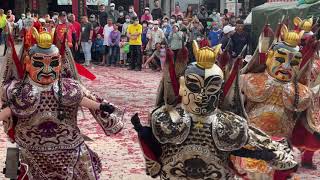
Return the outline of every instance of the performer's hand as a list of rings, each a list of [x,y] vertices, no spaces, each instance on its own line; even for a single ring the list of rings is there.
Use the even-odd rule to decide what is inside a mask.
[[[142,128],[142,126],[140,122],[140,119],[138,113],[135,114],[135,115],[131,117],[131,122],[133,125],[135,130],[138,131]]]
[[[106,112],[110,114],[111,114],[115,111],[115,107],[109,104],[105,103],[101,103],[100,106],[100,110],[104,112]]]

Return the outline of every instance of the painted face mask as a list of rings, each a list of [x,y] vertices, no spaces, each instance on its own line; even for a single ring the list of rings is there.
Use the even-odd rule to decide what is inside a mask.
[[[299,49],[298,45],[303,35],[303,32],[297,33],[295,31],[291,31],[289,32],[287,27],[284,24],[281,30],[282,37],[284,40],[283,42],[279,42],[272,47],[271,48],[268,52],[266,66],[267,64],[267,71],[269,75],[280,81],[288,82],[293,80],[298,72],[299,70],[299,66],[302,60],[302,55],[299,51]]]
[[[271,76],[278,80],[288,82],[293,80],[295,75],[299,70],[299,66],[302,59],[302,57],[301,53],[291,48],[286,47],[286,45],[282,45],[284,46],[279,48],[279,49],[275,48],[275,50],[273,50],[269,51],[268,55],[267,66],[267,70],[270,76]]]
[[[53,31],[52,34],[45,32],[38,33],[34,27],[33,29],[33,37],[37,40],[37,44],[30,48],[25,60],[26,70],[30,79],[38,84],[47,85],[51,84],[57,80],[59,76],[61,69],[61,57],[58,48],[54,45],[52,45],[53,37]]]
[[[38,53],[33,54],[27,62],[26,69],[28,73],[30,78],[35,82],[39,84],[48,85],[52,83],[58,79],[59,75],[61,69],[60,56],[59,52],[55,53],[53,52],[52,54],[48,54]]]
[[[207,47],[199,49],[197,44],[194,50],[197,62],[190,64],[186,69],[184,77],[180,78],[180,88],[179,93],[182,98],[182,103],[185,110],[195,115],[201,116],[205,116],[209,115],[214,112],[218,105],[220,96],[222,92],[223,78],[223,73],[221,69],[214,63],[220,50],[221,46],[217,46],[215,50]],[[193,43],[196,44],[195,40]]]

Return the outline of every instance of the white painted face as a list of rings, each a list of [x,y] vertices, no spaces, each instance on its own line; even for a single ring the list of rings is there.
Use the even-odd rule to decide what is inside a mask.
[[[185,109],[190,113],[201,116],[207,116],[214,112],[218,105],[220,95],[222,92],[223,77],[223,73],[221,69],[216,65],[209,69],[204,69],[199,67],[196,63],[192,63],[186,69],[184,77],[180,77],[180,88],[179,93],[182,98],[182,103]]]

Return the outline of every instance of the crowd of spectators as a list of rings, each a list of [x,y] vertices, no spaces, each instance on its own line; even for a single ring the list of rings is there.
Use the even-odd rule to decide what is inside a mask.
[[[16,20],[10,9],[6,14],[0,8],[0,44],[6,44],[8,32],[14,32],[22,38],[24,29],[31,23],[40,25],[43,31],[60,30],[64,28],[73,35],[67,36],[67,42],[72,51],[77,62],[82,63],[87,66],[94,64],[104,66],[115,66],[126,67],[130,70],[134,70],[139,71],[143,68],[151,68],[156,71],[162,70],[166,57],[166,49],[169,48],[174,51],[174,59],[176,59],[178,53],[182,48],[187,47],[189,51],[189,62],[195,61],[192,49],[192,43],[194,39],[199,43],[200,47],[208,46],[213,47],[221,43],[223,51],[226,47],[232,57],[237,57],[244,47],[250,41],[248,33],[244,31],[243,19],[234,16],[226,10],[221,14],[214,10],[208,10],[204,4],[200,6],[199,11],[195,10],[190,5],[185,11],[181,10],[179,4],[175,5],[173,12],[169,15],[164,14],[161,8],[158,0],[155,0],[153,10],[148,6],[144,8],[143,13],[139,18],[132,5],[126,11],[122,6],[116,7],[115,3],[110,3],[109,6],[99,5],[98,11],[88,8],[89,15],[81,17],[81,22],[77,22],[78,18],[71,14],[64,12],[49,14],[40,17],[36,14],[29,12],[22,14],[20,19]]]

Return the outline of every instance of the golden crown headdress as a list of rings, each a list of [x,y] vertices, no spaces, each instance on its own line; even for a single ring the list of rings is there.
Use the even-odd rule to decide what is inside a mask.
[[[53,43],[53,38],[55,29],[52,29],[51,33],[44,31],[39,33],[36,28],[33,27],[32,32],[33,37],[36,39],[37,43],[37,45],[41,48],[47,49],[50,48]]]
[[[302,31],[303,30],[308,33],[309,32],[312,30],[313,24],[313,17],[312,17],[308,19],[302,20],[298,17],[295,17],[294,20],[294,25],[299,27]]]
[[[299,44],[304,33],[304,31],[302,31],[298,33],[294,31],[289,31],[286,25],[282,25],[281,31],[281,35],[285,43],[290,46],[294,47],[298,45]]]
[[[205,69],[209,69],[214,65],[217,58],[221,50],[221,44],[219,44],[213,48],[207,47],[199,48],[198,44],[194,39],[193,44],[193,52],[196,59],[197,65]]]

